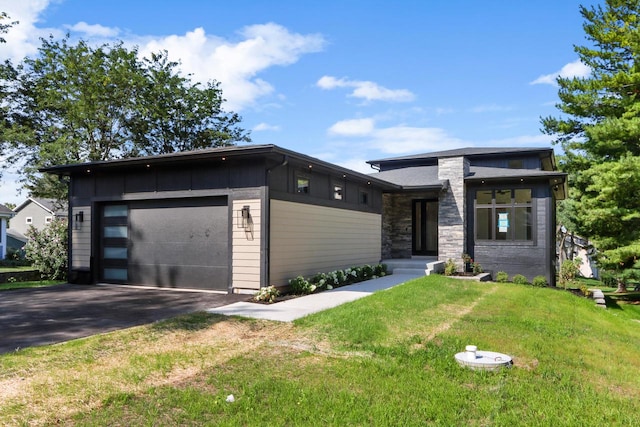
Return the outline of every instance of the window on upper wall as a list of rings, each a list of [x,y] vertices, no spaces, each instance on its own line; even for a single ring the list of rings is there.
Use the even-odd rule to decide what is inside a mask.
[[[33,218],[31,217],[26,217],[25,219],[25,223],[28,224],[32,224],[33,222]]]
[[[494,189],[490,190],[476,190],[475,206],[476,222],[476,240],[513,241],[533,241],[532,189]]]
[[[343,200],[343,185],[339,184],[334,184],[333,187],[333,199],[336,200]]]
[[[53,218],[51,216],[47,216],[46,218],[45,216],[45,224],[50,224],[52,222]]]
[[[369,203],[369,193],[366,191],[360,190],[359,195],[359,203],[364,205],[368,205]]]
[[[524,163],[522,159],[512,159],[508,161],[508,168],[515,169],[520,169],[524,168]]]
[[[298,193],[305,194],[309,194],[310,186],[310,182],[309,178],[299,176],[299,177],[296,178],[296,192]]]

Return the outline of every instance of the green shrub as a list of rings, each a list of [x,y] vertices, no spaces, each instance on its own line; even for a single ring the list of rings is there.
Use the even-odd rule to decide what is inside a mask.
[[[374,275],[378,277],[383,277],[387,275],[387,265],[382,263],[374,266]]]
[[[575,258],[572,260],[567,260],[563,261],[560,267],[559,278],[559,282],[565,289],[570,286],[575,284],[575,279],[579,272],[579,267],[581,263],[581,258]]]
[[[291,293],[298,295],[304,295],[312,293],[315,290],[316,286],[312,284],[302,276],[298,276],[293,279],[289,280],[289,284]]]
[[[445,266],[444,271],[445,276],[451,276],[457,273],[457,266],[454,260],[449,258],[446,262]]]
[[[546,287],[548,284],[545,276],[539,275],[535,277],[534,276],[532,283],[533,286],[540,287]]]
[[[273,303],[280,294],[280,292],[272,285],[267,287],[261,288],[260,291],[256,293],[253,297],[255,301]]]
[[[512,282],[516,284],[522,284],[524,285],[529,284],[526,277],[525,276],[520,274],[517,274],[512,277]]]
[[[584,296],[588,298],[591,297],[592,293],[588,288],[589,287],[585,284],[581,284],[580,286],[580,290],[583,294]]]
[[[496,275],[496,282],[503,283],[507,282],[508,280],[508,275],[507,273],[503,271],[499,271]]]
[[[473,274],[476,275],[483,273],[484,271],[480,263],[476,262],[471,263]]]
[[[308,294],[316,291],[327,290],[379,277],[387,276],[387,266],[384,264],[378,264],[373,266],[369,265],[351,267],[344,270],[338,270],[327,273],[318,273],[309,279],[299,276],[293,279],[289,280],[289,291],[294,294]]]
[[[28,240],[25,246],[25,258],[30,261],[34,268],[40,272],[42,279],[49,280],[65,280],[67,273],[67,252],[68,244],[67,221],[58,219],[53,221],[40,231],[31,226],[26,234]]]

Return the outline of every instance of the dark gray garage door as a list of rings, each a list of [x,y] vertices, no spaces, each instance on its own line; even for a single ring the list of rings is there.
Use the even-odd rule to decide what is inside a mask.
[[[130,202],[125,205],[108,205],[103,208],[102,255],[102,281],[161,287],[219,290],[228,290],[229,275],[228,270],[228,210],[226,197]],[[126,259],[111,259],[112,254]]]

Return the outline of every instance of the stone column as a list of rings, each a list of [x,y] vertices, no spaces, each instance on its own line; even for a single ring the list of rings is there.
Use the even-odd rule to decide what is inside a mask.
[[[468,175],[470,164],[468,160],[463,157],[453,157],[438,159],[438,179],[443,180],[448,180],[448,188],[441,195],[439,199],[438,230],[438,259],[442,261],[452,259],[458,264],[459,268],[463,268],[461,255],[466,252],[466,190],[463,178]]]

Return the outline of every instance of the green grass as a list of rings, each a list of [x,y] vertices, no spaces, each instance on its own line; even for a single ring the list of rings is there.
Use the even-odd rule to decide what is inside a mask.
[[[150,325],[51,346],[28,349],[0,357],[0,424],[151,425],[444,425],[542,425],[555,426],[640,424],[640,313],[628,304],[604,311],[591,301],[560,290],[508,284],[467,282],[437,276],[421,279],[306,318],[292,324],[222,317],[200,313]],[[512,355],[514,367],[493,373],[471,371],[457,366],[453,356],[468,344]],[[224,401],[229,394],[236,396],[234,404]]]
[[[4,266],[0,266],[0,273],[22,272],[25,271],[32,271],[35,269],[31,266],[14,266],[8,267]]]
[[[49,280],[43,280],[39,281],[15,282],[0,283],[0,291],[13,290],[17,289],[32,288],[49,286],[61,284],[66,282],[65,281]]]

